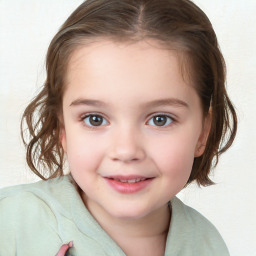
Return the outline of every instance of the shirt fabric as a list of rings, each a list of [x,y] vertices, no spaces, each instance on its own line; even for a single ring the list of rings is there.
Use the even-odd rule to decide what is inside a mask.
[[[12,256],[16,255],[21,256],[53,256],[57,254],[62,245],[73,241],[74,247],[69,250],[69,255],[80,256],[126,256],[122,250],[101,227],[85,207],[77,190],[71,175],[57,178],[46,181],[42,181],[32,184],[20,185],[0,190],[0,256]],[[229,255],[226,245],[217,230],[208,220],[195,210],[185,205],[176,196],[171,200],[172,214],[170,226],[166,244],[165,256],[227,256]]]

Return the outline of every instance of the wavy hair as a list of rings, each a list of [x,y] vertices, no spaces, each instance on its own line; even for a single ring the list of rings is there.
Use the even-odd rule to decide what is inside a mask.
[[[22,138],[27,148],[27,162],[32,171],[42,178],[46,179],[63,175],[64,152],[60,143],[60,135],[62,108],[62,99],[65,88],[65,75],[68,62],[73,51],[82,45],[86,45],[87,41],[92,41],[96,39],[106,38],[121,42],[138,41],[146,39],[153,39],[170,48],[180,52],[183,60],[184,72],[191,75],[197,92],[200,98],[205,117],[211,107],[212,117],[211,128],[203,155],[195,158],[188,184],[195,180],[200,185],[204,186],[213,184],[209,177],[210,170],[218,163],[219,156],[229,148],[234,140],[237,128],[237,119],[235,110],[229,98],[225,87],[226,71],[224,59],[219,48],[215,32],[209,20],[203,11],[192,2],[188,0],[87,0],[76,9],[65,22],[52,40],[48,49],[46,61],[47,78],[40,92],[26,108],[22,118],[21,127]]]

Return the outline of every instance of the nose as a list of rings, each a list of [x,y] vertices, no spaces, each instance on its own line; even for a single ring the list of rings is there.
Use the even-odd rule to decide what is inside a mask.
[[[115,161],[129,162],[136,161],[141,161],[145,158],[146,154],[145,152],[143,138],[139,132],[134,129],[121,129],[123,130],[116,131],[114,132],[111,143],[109,154],[110,158]]]

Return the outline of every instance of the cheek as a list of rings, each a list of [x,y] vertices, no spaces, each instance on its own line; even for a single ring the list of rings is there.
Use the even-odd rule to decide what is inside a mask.
[[[72,172],[80,172],[86,174],[88,171],[97,169],[99,162],[100,164],[100,158],[102,157],[102,153],[104,150],[99,146],[103,144],[102,143],[98,143],[91,139],[90,140],[90,136],[79,136],[77,133],[72,135],[67,138],[67,158],[71,173]]]
[[[98,178],[97,172],[102,161],[103,157],[104,148],[100,147],[105,143],[99,143],[101,144],[95,143],[98,141],[93,140],[91,136],[77,136],[77,132],[76,135],[70,136],[67,142],[67,159],[70,171],[74,179],[80,188],[89,196],[93,199],[94,194],[90,194],[94,191],[101,191],[101,187]]]
[[[167,138],[161,142],[155,143],[154,150],[151,151],[151,155],[154,156],[154,161],[160,171],[164,174],[170,176],[174,179],[177,179],[189,177],[192,167],[194,159],[195,140],[191,140],[190,138],[186,139],[186,136],[181,137],[175,136],[173,137]]]

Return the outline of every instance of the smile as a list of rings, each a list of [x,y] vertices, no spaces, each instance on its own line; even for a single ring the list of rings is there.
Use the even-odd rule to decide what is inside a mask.
[[[153,180],[155,178],[149,177],[151,178],[143,177],[136,177],[112,176],[110,177],[104,177],[105,180],[110,187],[115,191],[119,193],[125,194],[129,194],[136,193],[143,190],[149,186]]]
[[[123,183],[130,183],[131,184],[146,180],[146,178],[139,178],[135,179],[127,179],[129,180],[123,179],[113,179],[119,181]]]

